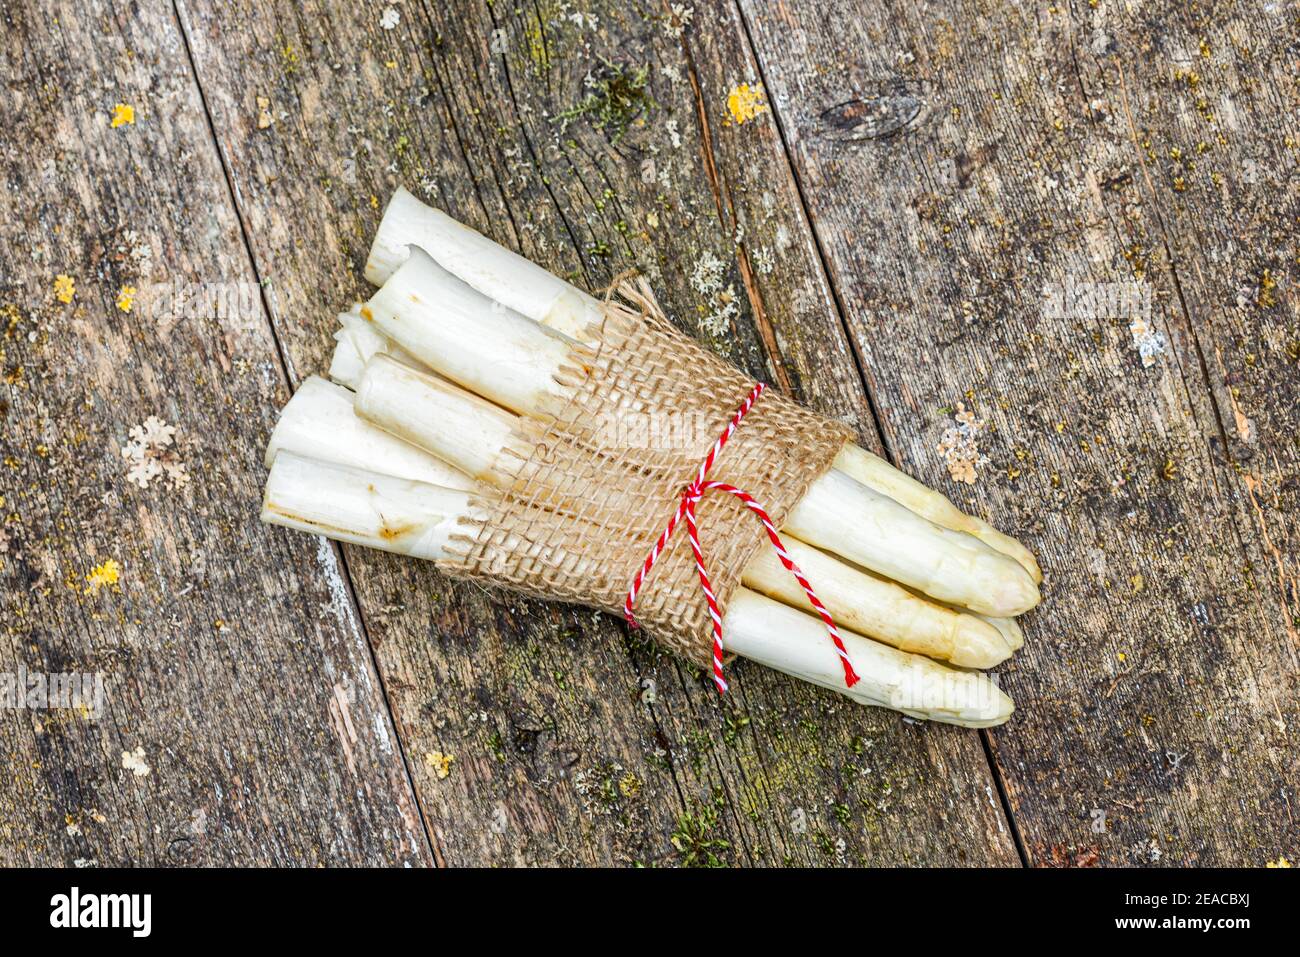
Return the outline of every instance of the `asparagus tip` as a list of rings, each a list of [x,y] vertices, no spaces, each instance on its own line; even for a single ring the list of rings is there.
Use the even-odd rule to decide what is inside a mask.
[[[1013,654],[1015,649],[1000,630],[992,624],[971,615],[963,615],[963,625],[961,633],[961,641],[955,644],[950,662],[960,667],[981,669],[993,667],[1008,659]]]

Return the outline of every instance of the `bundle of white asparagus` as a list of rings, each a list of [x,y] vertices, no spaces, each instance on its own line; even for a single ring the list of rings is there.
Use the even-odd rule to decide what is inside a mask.
[[[513,462],[529,453],[516,440],[519,417],[545,418],[569,398],[557,371],[603,312],[599,301],[399,189],[384,213],[365,274],[380,289],[368,302],[340,315],[329,378],[307,378],[284,410],[267,447],[268,478],[262,512],[263,521],[428,560],[445,559],[457,527],[482,517],[474,489],[507,484]],[[1010,716],[1013,702],[977,669],[997,666],[1024,643],[1015,617],[1038,603],[1041,573],[1025,546],[953,506],[947,499],[850,442],[789,513],[780,531],[788,552],[835,620],[860,681],[846,688],[839,658],[802,588],[766,546],[754,553],[726,607],[723,626],[727,651],[867,703],[891,708],[916,717],[974,727],[998,725]]]

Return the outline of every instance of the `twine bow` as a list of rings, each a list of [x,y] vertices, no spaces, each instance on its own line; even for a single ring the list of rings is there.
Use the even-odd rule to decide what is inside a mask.
[[[747,492],[727,483],[707,480],[707,475],[721,450],[764,390],[764,383],[758,382],[740,406],[701,464],[694,481],[684,489],[676,510],[635,576],[624,603],[624,615],[630,626],[638,627],[632,610],[639,591],[682,519],[686,520],[689,539],[702,590],[706,598],[713,631],[713,679],[720,693],[725,693],[728,688],[723,673],[722,617],[706,569],[696,521],[696,506],[706,492],[721,491],[737,497],[761,522],[782,565],[793,574],[825,625],[840,658],[847,688],[859,682],[846,649],[831,616],[802,572],[788,555],[774,525],[764,508]]]

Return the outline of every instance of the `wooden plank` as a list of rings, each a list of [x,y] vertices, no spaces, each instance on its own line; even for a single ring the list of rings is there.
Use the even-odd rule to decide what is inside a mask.
[[[990,736],[1031,864],[1259,864],[1296,853],[1295,427],[1298,390],[1294,356],[1297,186],[1294,131],[1283,118],[1295,109],[1293,10],[1251,11],[1225,6],[1078,4],[1024,8],[952,1],[925,6],[741,2],[837,291],[846,309],[890,450],[903,466],[1033,543],[1046,569],[1045,605],[1027,619],[1028,645],[1003,675],[1018,715]],[[1150,366],[1144,365],[1130,320],[1108,305],[1054,317],[1049,298],[1066,283],[1132,283],[1151,300]],[[976,438],[983,461],[972,486],[951,481],[938,447],[959,401],[987,423]],[[1275,302],[1261,301],[1263,270],[1271,270]]]
[[[648,272],[675,318],[732,359],[856,424],[871,442],[871,418],[771,120],[728,126],[727,91],[754,74],[738,19],[724,10],[707,32],[687,24],[685,45],[671,16],[613,5],[401,4],[391,30],[380,25],[380,7],[252,2],[211,7],[183,1],[180,7],[261,274],[269,278],[275,325],[296,378],[324,367],[333,312],[367,291],[360,273],[381,205],[399,181],[488,234],[595,290],[629,264]],[[348,549],[348,561],[436,846],[446,863],[1015,862],[978,735],[912,725],[741,663],[733,667],[735,693],[720,704],[707,682],[599,615],[488,596],[409,562]],[[631,110],[605,110],[601,83],[628,97]],[[273,121],[259,128],[259,96]],[[586,104],[566,125],[560,114]]]
[[[180,33],[169,6],[52,2],[6,5],[0,17],[0,73],[6,92],[6,119],[0,131],[0,334],[0,459],[1,675],[86,672],[104,677],[103,710],[0,708],[0,865],[422,864],[432,860],[373,664],[332,548],[271,533],[256,524],[261,450],[287,388]],[[134,428],[156,417],[176,429],[170,446],[153,425],[142,487],[128,480]],[[220,298],[202,306],[196,283]],[[129,313],[122,292],[136,289]]]

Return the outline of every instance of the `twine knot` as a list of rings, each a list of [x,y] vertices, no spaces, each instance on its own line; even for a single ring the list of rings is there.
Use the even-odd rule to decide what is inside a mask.
[[[859,680],[832,618],[799,568],[788,555],[773,523],[765,510],[748,492],[726,483],[706,480],[716,457],[764,390],[766,384],[759,382],[753,388],[709,451],[701,465],[694,480],[684,488],[677,509],[635,576],[624,603],[624,615],[631,628],[639,627],[632,612],[637,594],[682,519],[686,520],[689,540],[701,586],[707,602],[713,630],[713,678],[719,693],[725,693],[728,687],[723,674],[722,616],[706,569],[695,516],[696,507],[706,492],[714,490],[728,493],[738,498],[761,522],[780,561],[796,578],[825,625],[839,655],[844,672],[846,687],[853,687]]]

